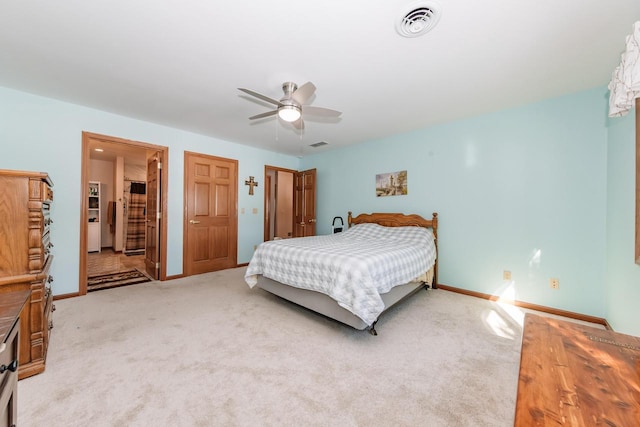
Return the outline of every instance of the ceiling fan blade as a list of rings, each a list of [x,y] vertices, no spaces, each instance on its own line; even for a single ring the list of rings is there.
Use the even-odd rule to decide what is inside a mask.
[[[339,117],[342,113],[339,111],[321,107],[307,106],[303,106],[303,114],[314,115],[318,116],[331,117]]]
[[[301,86],[295,91],[291,94],[292,99],[300,104],[304,104],[315,92],[316,88],[311,82],[307,82]]]
[[[270,111],[249,117],[250,120],[263,118],[266,117],[272,116],[277,114],[278,110],[273,110],[271,111]]]
[[[279,101],[266,96],[251,90],[243,88],[237,88],[241,91],[258,98],[262,100],[273,104],[277,106],[281,106],[281,104]]]
[[[304,122],[302,118],[302,117],[297,120],[290,123],[294,126],[293,127],[297,129],[302,130],[304,129]]]

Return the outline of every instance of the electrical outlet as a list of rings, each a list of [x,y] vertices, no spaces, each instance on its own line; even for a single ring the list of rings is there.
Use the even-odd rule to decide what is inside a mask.
[[[559,289],[559,279],[555,278],[551,278],[549,282],[550,288],[555,289]]]
[[[503,270],[503,280],[511,280],[512,278],[511,271],[509,271],[505,270],[504,272]]]

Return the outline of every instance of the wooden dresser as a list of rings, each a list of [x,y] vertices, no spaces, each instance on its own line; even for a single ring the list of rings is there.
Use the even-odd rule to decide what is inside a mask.
[[[640,338],[555,319],[526,313],[524,327],[515,418],[515,426],[593,426],[628,427],[640,425]]]
[[[24,290],[29,291],[30,296],[20,315],[20,353],[18,378],[21,379],[44,371],[49,336],[52,323],[50,314],[53,310],[51,284],[53,278],[49,273],[53,258],[50,252],[52,246],[50,232],[50,209],[53,199],[52,182],[46,173],[5,170],[0,170],[0,300],[7,293]]]
[[[16,426],[17,422],[17,387],[18,373],[17,373],[19,361],[18,355],[19,349],[19,316],[26,302],[30,297],[30,291],[20,291],[5,293],[0,300],[0,414],[0,427]]]

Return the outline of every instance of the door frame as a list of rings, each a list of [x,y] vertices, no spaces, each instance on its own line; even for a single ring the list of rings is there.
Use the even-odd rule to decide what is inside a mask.
[[[88,217],[86,190],[89,180],[90,151],[89,146],[90,140],[102,140],[108,143],[114,143],[127,145],[142,149],[160,152],[160,159],[163,171],[161,178],[161,194],[162,200],[160,206],[161,213],[160,226],[160,276],[159,280],[163,281],[167,279],[166,270],[167,248],[166,249],[167,235],[167,208],[168,204],[167,200],[168,176],[168,147],[137,141],[82,131],[81,184],[80,247],[79,282],[79,295],[87,295],[87,281],[88,271],[87,267],[88,257],[87,247]]]
[[[316,236],[317,194],[316,188],[317,184],[317,172],[316,168],[296,172],[294,176],[294,237]],[[308,215],[306,181],[305,177],[309,175],[313,177],[312,183],[313,193],[313,210],[312,215]],[[307,233],[310,228],[312,233]],[[299,216],[296,215],[300,212]]]
[[[293,237],[298,237],[298,226],[295,215],[297,206],[297,200],[298,196],[296,189],[297,175],[313,171],[314,177],[314,218],[311,218],[309,222],[313,224],[313,235],[316,235],[316,217],[317,211],[316,188],[317,184],[316,179],[317,175],[316,168],[301,171],[273,166],[265,165],[264,178],[265,185],[264,198],[263,238],[263,241],[268,241],[270,238],[270,210],[274,208],[270,203],[270,198],[271,194],[266,186],[269,181],[269,177],[268,175],[270,171],[286,171],[294,174],[293,190],[294,196],[292,209],[293,213]],[[303,211],[302,215],[305,219]]]
[[[264,197],[264,206],[263,210],[264,214],[263,223],[263,241],[267,241],[270,240],[270,231],[269,227],[270,221],[270,211],[275,208],[270,204],[270,199],[271,195],[269,189],[267,186],[269,182],[269,172],[273,171],[277,173],[279,171],[288,172],[294,174],[298,172],[298,171],[291,169],[274,166],[266,165],[264,167],[264,180],[265,184]],[[292,187],[292,191],[296,190],[295,189],[295,179]],[[295,203],[292,207],[292,214],[295,210]]]

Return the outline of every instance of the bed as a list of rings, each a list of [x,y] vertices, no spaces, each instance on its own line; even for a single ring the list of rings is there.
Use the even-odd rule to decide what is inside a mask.
[[[245,272],[245,281],[251,288],[258,287],[287,300],[359,330],[368,329],[371,334],[378,335],[375,326],[380,316],[391,307],[422,289],[437,288],[437,213],[433,213],[431,221],[415,214],[384,213],[362,214],[355,217],[348,212],[348,229],[343,232],[329,235],[267,241],[258,246]]]

